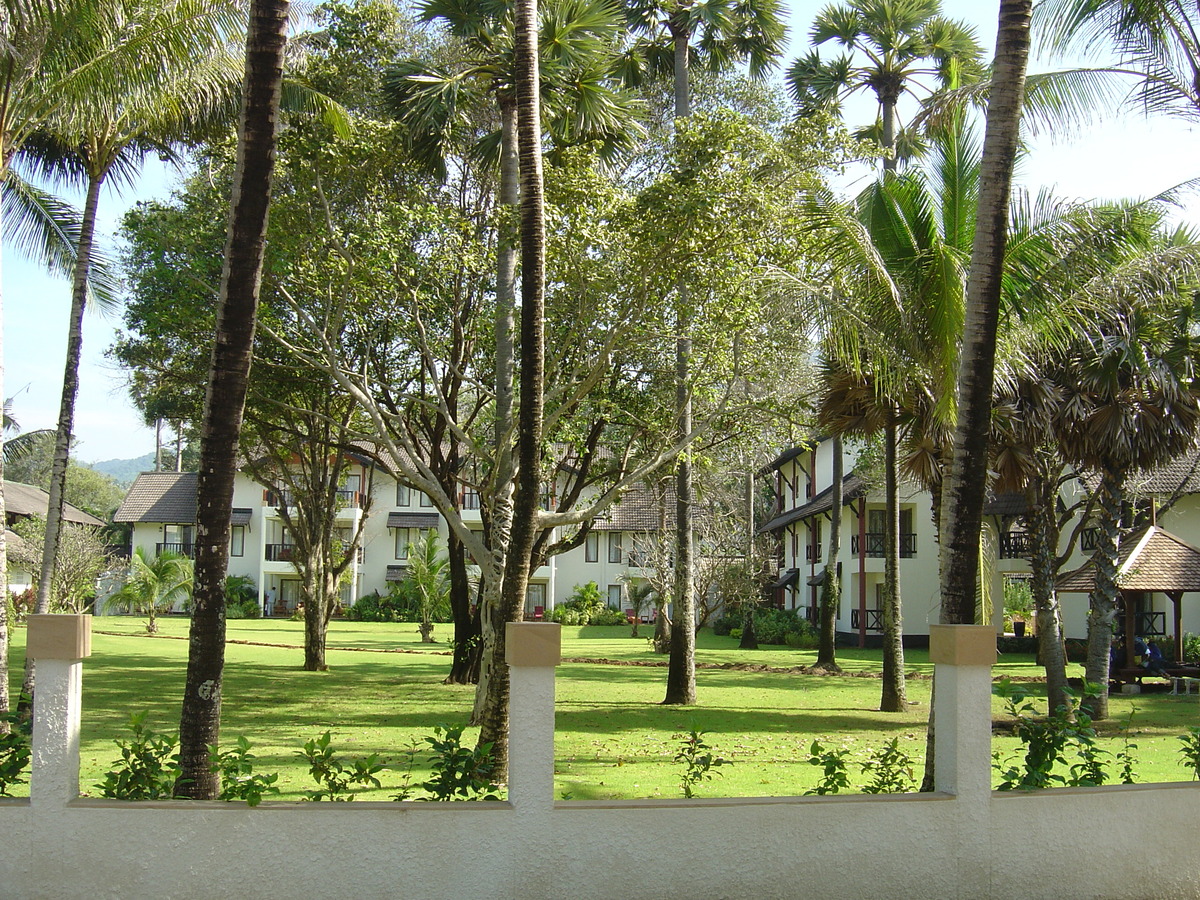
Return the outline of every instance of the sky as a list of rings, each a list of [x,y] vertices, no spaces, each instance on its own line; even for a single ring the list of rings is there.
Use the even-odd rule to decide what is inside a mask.
[[[1061,197],[1083,199],[1143,198],[1200,175],[1195,152],[1196,130],[1175,119],[1109,114],[1102,121],[1066,138],[1037,137],[1030,141],[1030,153],[1017,174],[1017,182],[1031,188],[1052,185]],[[3,296],[4,360],[3,396],[12,400],[12,413],[22,430],[55,427],[60,402],[71,289],[66,279],[53,279],[5,248],[3,255],[0,288]],[[76,415],[77,457],[85,463],[137,457],[154,450],[154,437],[128,399],[121,372],[105,359],[104,352],[112,344],[119,321],[91,311],[85,316],[84,353]],[[167,167],[154,161],[135,185],[119,194],[109,191],[102,197],[98,236],[111,249],[122,212],[138,200],[168,196],[176,175]],[[997,3],[984,0],[943,0],[944,14],[976,26],[978,39],[990,55],[995,43]],[[790,4],[788,62],[807,47],[807,30],[823,3],[795,0]],[[861,125],[873,116],[870,104],[847,108],[847,122]],[[1180,209],[1180,219],[1200,226],[1200,202]],[[1067,65],[1034,59],[1030,71],[1043,71]],[[1074,62],[1101,66],[1109,60],[1098,58]]]

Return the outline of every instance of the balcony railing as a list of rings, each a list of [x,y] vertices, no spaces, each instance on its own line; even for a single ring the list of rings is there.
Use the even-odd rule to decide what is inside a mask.
[[[865,609],[866,617],[866,631],[883,632],[882,611],[878,609]],[[852,630],[862,630],[862,614],[864,611],[860,609],[851,609],[851,626]]]
[[[822,546],[821,542],[816,544],[805,544],[805,559],[811,561],[815,560],[820,561],[822,557]]]
[[[881,558],[885,556],[885,537],[883,533],[873,533],[867,532],[865,536],[866,556],[870,558]],[[917,538],[916,533],[900,533],[899,538],[899,554],[901,558],[912,558],[916,556]],[[860,555],[860,535],[853,535],[851,539],[851,555]]]
[[[287,491],[265,490],[264,495],[264,505],[270,507],[292,507],[296,505],[293,492]],[[336,500],[344,508],[361,508],[361,495],[360,491],[339,489],[335,493]]]
[[[1025,532],[1002,532],[999,537],[999,557],[1003,559],[1028,558],[1032,556],[1033,548],[1033,543],[1029,534]]]
[[[1080,540],[1079,545],[1082,552],[1089,553],[1093,552],[1097,549],[1100,531],[1098,527],[1090,527],[1080,531]]]
[[[279,543],[281,544],[267,544],[265,548],[265,557],[268,562],[291,562],[294,549],[294,544]]]
[[[176,553],[189,558],[194,558],[194,544],[190,542],[163,542],[156,544],[156,555],[161,555],[164,553]]]
[[[1150,611],[1137,614],[1135,628],[1135,634],[1142,635],[1161,636],[1167,634],[1166,627],[1166,613]]]

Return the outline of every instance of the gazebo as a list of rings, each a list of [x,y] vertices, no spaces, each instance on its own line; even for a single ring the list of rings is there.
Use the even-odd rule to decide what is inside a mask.
[[[1183,647],[1181,601],[1185,592],[1200,592],[1200,549],[1154,524],[1132,533],[1121,542],[1118,558],[1117,580],[1124,613],[1126,665],[1133,666],[1134,636],[1138,634],[1160,634],[1165,632],[1157,627],[1160,614],[1147,611],[1139,613],[1137,608],[1139,599],[1153,593],[1163,593],[1173,604],[1174,658],[1177,664],[1182,663]],[[1095,584],[1094,563],[1090,561],[1084,566],[1062,575],[1056,582],[1058,592],[1091,593]]]

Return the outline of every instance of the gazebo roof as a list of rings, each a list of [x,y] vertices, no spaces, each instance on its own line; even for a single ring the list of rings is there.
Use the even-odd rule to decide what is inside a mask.
[[[1200,592],[1200,549],[1157,526],[1149,526],[1131,534],[1121,544],[1118,559],[1117,582],[1122,591],[1177,592]],[[1090,561],[1084,566],[1064,574],[1056,581],[1057,591],[1087,593],[1094,588],[1094,564]]]

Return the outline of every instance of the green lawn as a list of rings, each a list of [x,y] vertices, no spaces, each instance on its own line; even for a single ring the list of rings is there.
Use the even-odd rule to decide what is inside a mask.
[[[563,651],[568,660],[557,672],[556,792],[575,799],[679,796],[679,765],[673,762],[681,731],[700,730],[733,765],[722,767],[720,778],[700,788],[701,797],[801,794],[816,782],[817,770],[806,762],[811,741],[853,750],[852,782],[863,782],[856,763],[893,736],[914,759],[923,757],[932,666],[923,650],[907,653],[911,710],[903,715],[878,713],[880,652],[842,649],[838,657],[848,675],[831,677],[748,669],[744,666],[783,669],[813,663],[815,653],[780,647],[741,652],[733,639],[704,632],[698,637],[697,707],[661,707],[666,669],[656,666],[604,664],[595,660],[662,662],[644,638],[631,638],[627,627],[563,629]],[[334,622],[329,641],[330,672],[308,673],[300,670],[302,623],[276,620],[229,621],[223,726],[226,741],[243,734],[254,744],[258,771],[278,771],[284,798],[295,798],[310,785],[306,767],[294,754],[305,740],[329,729],[337,747],[351,757],[378,751],[392,766],[372,799],[386,799],[397,788],[404,749],[440,725],[466,722],[474,688],[442,685],[449,661],[444,645],[421,645],[414,625]],[[186,619],[162,619],[162,636],[146,637],[140,619],[107,617],[94,620],[93,656],[85,662],[81,784],[87,793],[117,755],[115,744],[130,713],[147,709],[151,728],[176,731],[186,657]],[[1121,732],[1131,712],[1139,781],[1185,780],[1188,773],[1179,765],[1177,736],[1200,721],[1200,700],[1161,694],[1113,697],[1114,718],[1102,727],[1112,751],[1122,746]],[[1024,679],[1040,674],[1028,655],[1002,656],[994,674]],[[1004,734],[1002,704],[992,701],[998,727],[993,747],[1007,756],[1016,742]],[[13,690],[19,685],[25,631],[14,629]],[[439,626],[439,637],[449,637],[449,626]]]

